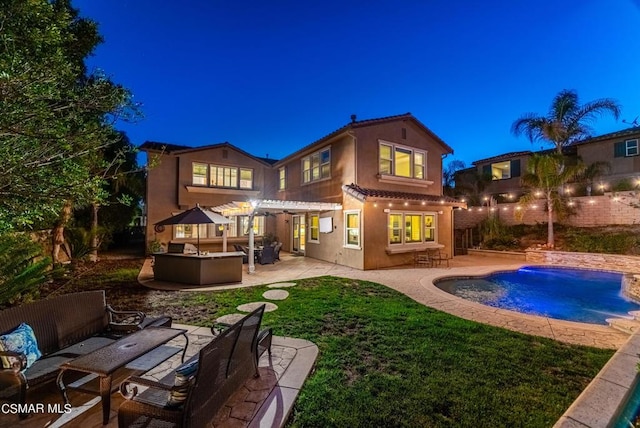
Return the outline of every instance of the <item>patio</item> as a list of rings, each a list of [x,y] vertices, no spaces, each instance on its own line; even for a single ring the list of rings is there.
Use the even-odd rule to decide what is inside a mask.
[[[275,336],[273,340],[271,357],[265,352],[259,362],[260,377],[251,379],[232,396],[213,421],[211,426],[222,427],[264,426],[275,427],[283,426],[287,419],[302,385],[311,371],[319,351],[313,343],[304,340]],[[10,427],[21,426],[25,427],[44,426],[51,428],[62,427],[109,427],[114,428],[118,426],[117,409],[124,399],[118,391],[112,393],[111,408],[108,425],[102,425],[102,413],[99,397],[76,391],[69,392],[69,397],[73,407],[69,413],[49,412],[49,405],[60,406],[56,409],[63,409],[61,394],[53,382],[30,391],[28,397],[28,403],[43,404],[44,409],[23,420],[18,419],[18,415],[0,411],[0,427]],[[212,339],[212,334],[207,328],[176,324],[172,327],[188,329],[189,345],[186,352],[187,358],[195,353]],[[154,368],[144,367],[151,370],[144,375],[159,380],[180,364],[180,353]],[[118,384],[133,370],[134,363],[129,370],[124,369],[114,381],[114,385]],[[176,339],[167,344],[180,347],[184,344],[184,339]]]

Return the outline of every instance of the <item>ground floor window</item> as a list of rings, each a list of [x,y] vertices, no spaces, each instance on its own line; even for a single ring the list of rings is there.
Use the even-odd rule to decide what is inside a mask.
[[[437,218],[435,213],[394,212],[389,214],[388,219],[388,241],[390,245],[416,244],[423,243],[436,242],[436,220]]]
[[[360,237],[360,211],[345,211],[345,247],[361,248]]]
[[[319,214],[310,214],[309,219],[309,235],[308,242],[319,243],[319,229],[320,231],[319,224]]]

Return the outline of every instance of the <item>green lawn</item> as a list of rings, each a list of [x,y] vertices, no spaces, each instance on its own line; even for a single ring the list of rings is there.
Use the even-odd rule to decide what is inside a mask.
[[[378,284],[332,277],[299,280],[297,287],[289,288],[290,298],[277,302],[278,311],[265,314],[263,325],[274,327],[274,334],[308,339],[317,344],[320,352],[315,371],[307,381],[296,403],[290,427],[390,427],[394,426],[415,427],[461,426],[476,427],[549,427],[557,420],[611,356],[614,351],[562,344],[548,339],[525,335],[461,319],[423,306],[401,294]],[[215,317],[232,312],[238,304],[260,300],[266,286],[225,291],[202,293],[181,293],[164,309],[171,311],[170,305],[191,307],[203,314],[197,324],[210,326]],[[211,312],[201,310],[207,307],[217,308]]]

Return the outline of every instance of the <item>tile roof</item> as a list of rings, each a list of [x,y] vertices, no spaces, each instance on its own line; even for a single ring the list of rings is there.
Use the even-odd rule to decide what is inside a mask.
[[[600,141],[609,139],[616,138],[624,137],[636,134],[640,134],[640,127],[634,127],[594,137],[589,138],[582,140],[574,142],[571,146],[586,144]]]
[[[166,153],[171,153],[178,154],[186,152],[192,152],[223,147],[227,147],[237,151],[249,157],[257,160],[271,166],[279,161],[275,159],[255,156],[228,142],[218,143],[210,145],[194,147],[171,144],[167,143],[147,141],[140,146],[140,150],[147,150],[158,151]]]
[[[406,192],[364,188],[352,183],[352,184],[342,186],[342,190],[350,195],[363,202],[369,198],[393,199],[398,200],[410,200],[440,203],[444,202],[448,204],[458,204],[463,205],[465,204],[453,198],[446,196],[428,195],[417,193]]]

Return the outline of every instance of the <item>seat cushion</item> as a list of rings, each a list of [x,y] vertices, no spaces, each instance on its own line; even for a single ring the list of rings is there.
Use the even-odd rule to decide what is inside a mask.
[[[17,352],[25,355],[27,362],[26,369],[32,366],[36,360],[42,356],[42,354],[38,348],[38,346],[36,338],[32,328],[27,323],[21,323],[17,328],[10,332],[0,336],[1,350]],[[4,368],[10,368],[10,365],[4,366],[8,363],[4,357],[2,363]]]
[[[187,362],[178,367],[175,371],[175,376],[174,385],[172,389],[167,403],[167,407],[177,407],[183,404],[186,400],[189,388],[195,377],[198,367],[198,359]]]

